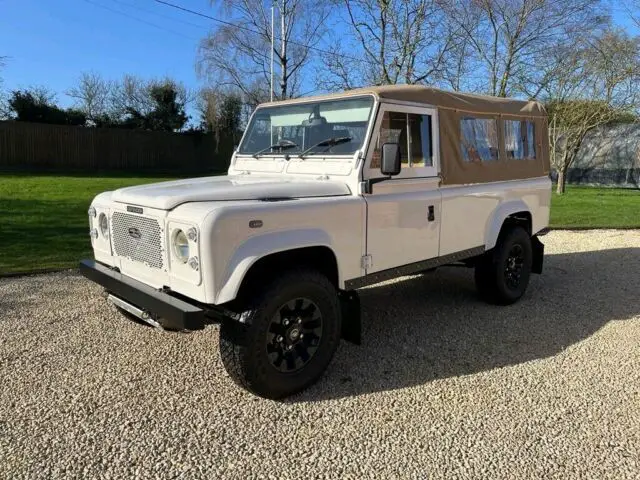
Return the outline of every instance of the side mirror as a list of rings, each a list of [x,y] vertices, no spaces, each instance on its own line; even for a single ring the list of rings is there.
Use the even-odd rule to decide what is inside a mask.
[[[399,145],[398,143],[383,143],[381,151],[381,174],[391,176],[398,175],[401,171],[401,157]]]

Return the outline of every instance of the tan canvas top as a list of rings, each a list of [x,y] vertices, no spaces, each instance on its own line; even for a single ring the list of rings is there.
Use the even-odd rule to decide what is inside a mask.
[[[534,101],[519,100],[440,90],[432,87],[413,85],[395,85],[361,88],[344,92],[300,99],[275,102],[273,104],[289,104],[312,101],[325,100],[370,94],[381,100],[410,102],[433,106],[438,110],[442,183],[446,185],[468,184],[522,179],[546,176],[550,172],[547,115],[542,103]],[[487,161],[475,158],[471,161],[463,155],[461,121],[468,117],[474,117],[494,120],[497,139],[497,159]],[[513,159],[507,155],[505,144],[505,124],[509,121],[529,121],[535,125],[535,155],[528,158]]]
[[[374,95],[380,99],[413,102],[428,104],[440,108],[458,110],[467,112],[524,116],[533,117],[537,116],[542,117],[547,116],[544,107],[539,102],[504,98],[456,92],[451,92],[421,85],[386,85],[382,86],[360,88],[338,93],[303,98],[296,101],[304,101],[327,100],[332,98],[370,94]],[[276,101],[274,104],[293,103],[297,100]]]

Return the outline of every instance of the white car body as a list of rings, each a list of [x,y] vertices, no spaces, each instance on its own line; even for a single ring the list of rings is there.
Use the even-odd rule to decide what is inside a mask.
[[[549,226],[551,181],[542,160],[512,161],[503,164],[525,178],[505,178],[499,161],[488,165],[459,163],[457,171],[443,168],[449,160],[441,155],[456,148],[457,138],[443,140],[440,122],[452,122],[458,110],[442,110],[441,105],[403,100],[402,93],[440,95],[439,91],[407,87],[398,94],[392,86],[369,91],[326,97],[333,100],[353,97],[371,99],[371,109],[359,148],[347,154],[321,153],[305,156],[270,150],[260,156],[235,151],[226,175],[181,180],[124,188],[98,195],[91,204],[89,221],[95,261],[82,261],[81,272],[116,293],[113,303],[156,326],[163,315],[217,311],[237,299],[244,287],[254,290],[300,263],[316,269],[331,281],[342,302],[357,288],[394,277],[432,269],[440,265],[482,258],[483,254],[495,248],[504,227],[511,222],[525,229],[533,244],[532,273],[541,273],[543,246],[536,238]],[[414,166],[412,159],[393,176],[381,177],[381,169],[371,164],[375,150],[383,158],[380,133],[384,117],[390,126],[392,114],[406,122],[407,152],[429,150],[431,158]],[[545,157],[546,121],[541,107],[522,102],[517,105],[526,119],[531,109],[537,109],[535,141],[539,157]],[[497,138],[505,141],[510,104],[502,99],[492,100],[504,125],[497,128]],[[189,260],[177,258],[176,236],[179,231],[187,232]],[[420,119],[421,146],[413,146],[412,117]],[[466,169],[490,180],[465,183],[457,180],[467,174]],[[271,392],[265,386],[260,394],[277,396],[299,389],[300,385]],[[299,99],[281,103],[286,106],[304,106],[318,99]],[[452,99],[453,107],[477,100],[473,95]],[[510,141],[526,141],[523,131],[530,127],[525,119],[520,125],[520,140],[514,133]],[[396,161],[399,167],[401,140],[396,140]],[[342,336],[359,342],[359,334],[347,335]],[[430,130],[429,147],[423,141]],[[101,229],[103,215],[109,222]],[[186,320],[177,326],[190,328]],[[200,328],[202,321],[199,316],[195,328]],[[503,159],[506,146],[498,152]],[[292,335],[299,341],[297,329]]]

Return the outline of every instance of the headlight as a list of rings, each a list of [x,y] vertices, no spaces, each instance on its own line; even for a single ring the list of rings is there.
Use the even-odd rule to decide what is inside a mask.
[[[174,253],[178,260],[185,264],[188,261],[189,255],[189,246],[188,239],[186,235],[182,230],[179,229],[174,231],[173,238],[173,247]]]
[[[108,239],[109,237],[109,228],[108,219],[105,213],[101,213],[99,217],[99,226],[101,234],[102,234],[103,238]]]

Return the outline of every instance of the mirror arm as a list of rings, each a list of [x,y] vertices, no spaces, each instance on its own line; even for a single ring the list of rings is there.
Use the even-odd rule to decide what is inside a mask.
[[[364,193],[367,194],[371,194],[373,190],[373,185],[393,178],[392,176],[384,176],[386,177],[382,177],[374,178],[366,180],[365,184]]]

